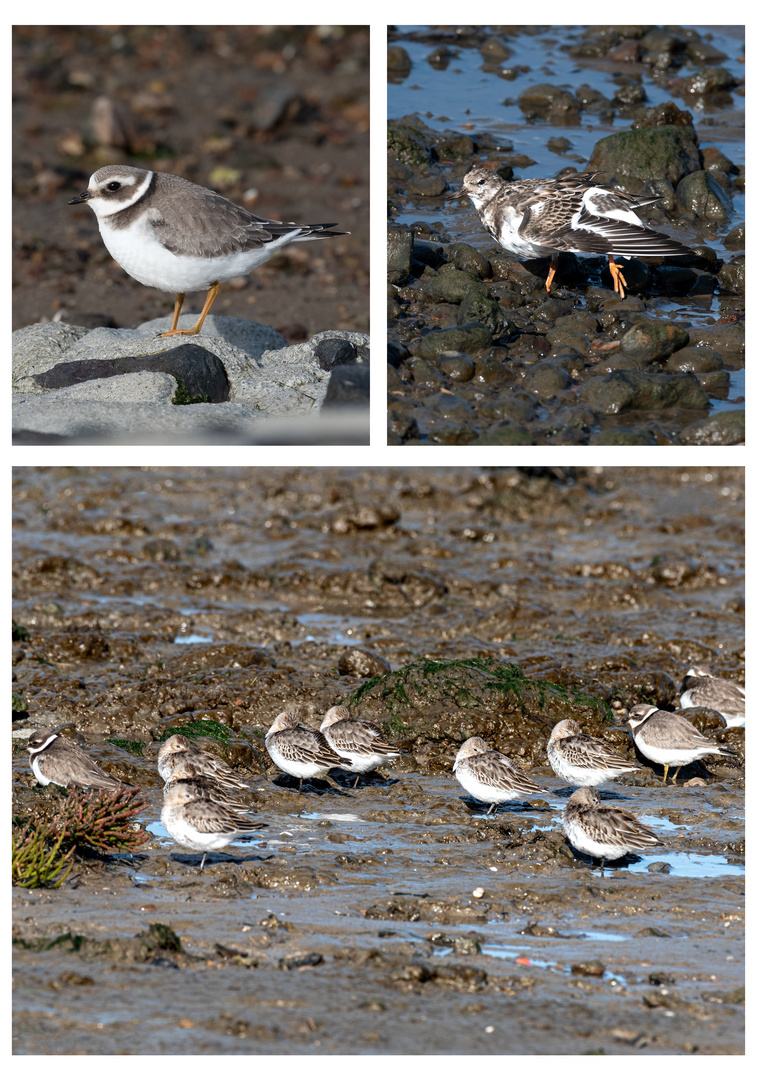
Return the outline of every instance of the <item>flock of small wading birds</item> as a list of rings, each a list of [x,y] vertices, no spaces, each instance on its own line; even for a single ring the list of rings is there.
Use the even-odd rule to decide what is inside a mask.
[[[602,741],[581,733],[575,720],[563,720],[553,728],[547,746],[548,760],[556,776],[579,788],[571,794],[562,812],[563,826],[570,845],[604,864],[661,844],[660,839],[629,810],[602,804],[595,787],[621,775],[641,770]],[[160,746],[157,767],[165,785],[161,821],[168,833],[182,846],[202,853],[201,872],[208,852],[223,848],[234,840],[265,825],[250,818],[251,810],[234,795],[248,787],[225,762],[195,747],[183,736],[175,733]],[[369,722],[351,718],[348,709],[339,705],[327,710],[319,731],[303,725],[293,713],[282,712],[264,737],[267,750],[275,765],[301,782],[321,776],[335,766],[356,773],[355,788],[364,774],[404,753]],[[680,712],[669,713],[647,703],[632,706],[626,721],[638,751],[649,761],[664,766],[663,783],[667,783],[668,770],[675,765],[674,783],[681,767],[711,754],[739,759],[735,751],[706,737]],[[472,737],[460,746],[452,770],[465,791],[488,806],[487,819],[498,804],[548,791],[502,753],[488,748],[483,739]],[[33,732],[28,741],[31,768],[40,784],[75,785],[84,788],[117,789],[120,783],[70,740],[50,730]],[[722,714],[726,728],[745,725],[745,690],[732,681],[715,677],[706,667],[692,667],[681,686],[681,709],[708,707]]]

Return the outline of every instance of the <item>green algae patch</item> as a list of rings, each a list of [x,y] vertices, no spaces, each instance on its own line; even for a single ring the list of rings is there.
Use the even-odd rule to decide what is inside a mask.
[[[197,719],[184,724],[166,728],[161,734],[161,742],[175,734],[180,734],[191,740],[199,738],[211,738],[223,743],[229,742],[235,735],[234,731],[226,725],[209,719]]]
[[[351,696],[350,705],[354,715],[372,719],[382,716],[386,733],[409,740],[453,740],[458,743],[474,735],[494,740],[497,748],[529,761],[541,757],[552,727],[561,720],[575,719],[587,733],[600,734],[615,720],[607,704],[594,696],[573,691],[545,680],[527,678],[518,665],[483,657],[450,660],[421,659],[406,665],[394,672],[371,679]]]
[[[106,740],[108,743],[122,749],[133,756],[142,757],[144,756],[143,752],[146,745],[140,741],[116,738]]]

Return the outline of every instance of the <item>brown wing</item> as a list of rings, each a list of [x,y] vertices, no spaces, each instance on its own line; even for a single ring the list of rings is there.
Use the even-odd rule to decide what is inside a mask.
[[[469,759],[471,765],[475,767],[477,779],[481,782],[503,790],[511,790],[524,794],[530,794],[545,791],[542,787],[530,778],[524,771],[514,764],[504,755],[492,750]]]
[[[299,225],[295,223],[271,221],[258,217],[208,189],[174,176],[169,184],[160,174],[156,174],[156,191],[160,194],[162,210],[150,209],[148,215],[155,235],[167,250],[200,257],[215,257],[257,249],[277,238],[300,231],[302,239],[345,234],[331,231],[332,224]]]
[[[187,804],[184,811],[185,818],[189,824],[199,832],[204,833],[227,833],[236,830],[252,831],[264,827],[264,823],[252,821],[247,817],[224,804],[217,803],[206,799],[198,799]]]
[[[661,845],[662,841],[646,826],[641,823],[629,812],[622,809],[603,806],[593,810],[591,825],[591,838],[599,843],[608,844],[622,844],[632,849]]]
[[[301,725],[296,728],[281,731],[277,739],[277,749],[282,756],[291,761],[313,763],[329,767],[342,765],[342,761],[336,753],[330,747],[321,733]]]
[[[346,720],[332,726],[331,730],[333,737],[338,738],[340,750],[345,752],[366,755],[377,753],[399,755],[399,749],[384,738],[381,732],[360,721]]]

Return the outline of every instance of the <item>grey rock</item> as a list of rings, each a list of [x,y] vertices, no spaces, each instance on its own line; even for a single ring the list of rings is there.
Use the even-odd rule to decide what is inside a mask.
[[[369,368],[365,365],[341,365],[332,370],[326,394],[323,400],[321,408],[327,409],[339,406],[359,406],[368,407],[370,399],[370,375]]]
[[[272,328],[224,316],[208,316],[201,334],[190,340],[158,335],[170,325],[168,319],[153,320],[136,329],[122,330],[101,327],[94,330],[60,324],[42,324],[17,331],[13,336],[14,430],[23,431],[25,442],[33,441],[33,433],[89,442],[201,443],[259,441],[260,421],[272,417],[317,416],[329,388],[329,374],[319,363],[319,350],[341,354],[343,345],[356,362],[348,367],[365,369],[359,380],[367,384],[368,335],[343,331],[324,331],[305,343],[287,347],[285,339]],[[174,371],[165,362],[166,355],[187,352],[204,355],[220,380],[227,379],[227,401],[181,406],[167,404],[175,399]],[[126,356],[145,358],[144,367],[169,367],[163,379],[147,379],[139,362],[133,379],[122,375],[101,379],[84,394],[83,384],[46,390],[37,379],[58,365],[107,360],[104,370],[92,365],[88,373],[98,376],[118,369],[114,362]],[[356,441],[362,444],[367,431],[367,418],[350,422]],[[301,437],[280,436],[293,444],[306,444],[305,427],[299,422],[290,428]],[[315,423],[311,435],[320,443],[328,444],[328,425]],[[349,444],[348,425],[340,424],[339,440]],[[203,389],[187,387],[190,399],[204,393]],[[76,400],[93,403],[81,411],[74,407]],[[86,368],[68,368],[69,374],[87,374]],[[47,381],[62,383],[70,380],[48,375]]]

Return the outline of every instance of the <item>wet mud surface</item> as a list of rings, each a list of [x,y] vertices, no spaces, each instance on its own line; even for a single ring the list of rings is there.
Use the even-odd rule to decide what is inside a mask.
[[[388,100],[388,440],[390,444],[503,445],[738,445],[744,440],[744,56],[742,27],[562,26],[396,26],[389,30]],[[482,164],[506,181],[554,178],[566,170],[594,173],[597,183],[658,201],[640,213],[649,226],[689,247],[696,254],[670,259],[624,259],[628,288],[624,299],[614,292],[605,256],[563,254],[549,293],[544,290],[549,260],[520,260],[490,237],[468,198],[454,198],[467,171]],[[678,154],[682,139],[691,149],[686,161]],[[669,139],[672,153],[658,152]],[[695,188],[709,196],[689,198]]]
[[[627,734],[611,726],[636,699],[677,706],[677,686],[690,662],[708,663],[719,673],[743,680],[743,473],[739,469],[534,471],[472,469],[280,470],[20,470],[15,471],[15,620],[21,628],[14,643],[14,820],[42,818],[64,794],[33,786],[23,731],[59,725],[112,773],[142,788],[151,840],[135,857],[80,860],[60,891],[14,889],[15,1052],[21,1054],[461,1054],[741,1054],[743,1050],[743,768],[712,759],[682,769],[677,785],[662,786],[662,769],[650,767],[603,788],[604,798],[632,810],[665,841],[655,851],[600,871],[566,844],[559,817],[569,791],[546,765],[546,741],[553,722],[572,714],[634,760]],[[166,730],[204,719],[230,736],[200,740],[249,779],[248,797],[268,828],[200,862],[168,839],[159,823],[162,792],[154,758]],[[261,737],[278,711],[295,707],[313,727],[337,701],[349,702],[355,715],[377,717],[405,755],[352,790],[353,775],[339,770],[298,790],[269,763]],[[504,805],[490,819],[453,779],[450,766],[461,740],[478,733],[515,758],[547,789],[543,797]],[[741,754],[744,735],[703,712],[694,721]]]

